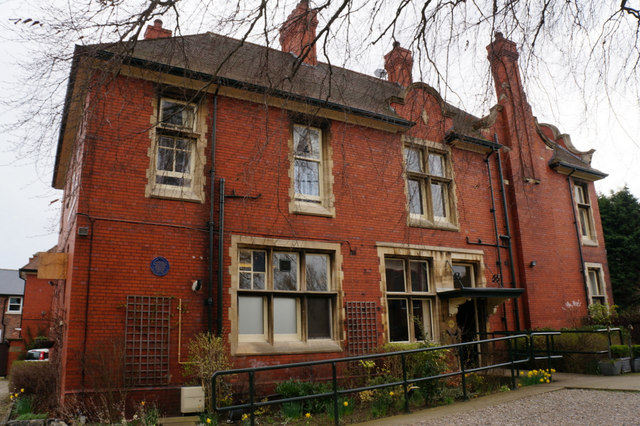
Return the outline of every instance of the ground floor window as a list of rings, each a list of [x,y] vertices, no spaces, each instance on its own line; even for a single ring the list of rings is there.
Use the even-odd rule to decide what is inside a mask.
[[[590,304],[607,304],[606,288],[604,282],[604,277],[601,265],[597,264],[587,264],[586,270],[589,296],[588,294]]]
[[[300,349],[302,345],[319,341],[332,341],[337,340],[339,281],[336,276],[337,248],[339,244],[332,245],[307,243],[305,247],[289,242],[263,239],[265,243],[271,242],[279,245],[238,245],[233,281],[238,284],[234,289],[235,297],[235,338],[238,344],[262,344],[262,348],[292,347]]]
[[[387,304],[387,316],[390,342],[409,342],[433,339],[433,304],[434,296],[430,295],[429,263],[427,259],[395,258],[385,258],[385,269]]]

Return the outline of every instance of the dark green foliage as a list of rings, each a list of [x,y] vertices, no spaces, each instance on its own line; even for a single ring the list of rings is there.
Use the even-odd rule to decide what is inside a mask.
[[[406,356],[407,379],[421,378],[436,376],[443,373],[447,370],[447,354],[448,350],[434,350],[410,354]],[[444,385],[441,380],[430,380],[417,383],[418,389],[414,390],[420,393],[428,405],[439,401],[442,397]],[[402,366],[400,357],[388,357],[384,359],[384,365],[380,371],[391,379],[397,380],[402,378]],[[385,344],[382,349],[385,352],[391,352],[414,349],[433,347],[437,345],[427,342],[422,342],[413,344]]]
[[[276,388],[276,392],[286,398],[326,393],[331,391],[331,386],[326,383],[321,383],[307,382],[296,380],[290,380],[280,383]],[[300,402],[283,403],[283,408],[284,414],[288,417],[296,418],[301,416],[306,413],[316,414],[324,412],[331,399],[327,398],[317,398]]]
[[[598,200],[607,252],[608,261],[614,300],[623,310],[632,310],[640,307],[640,201],[633,196],[626,186],[621,190],[615,193],[611,192],[609,196],[599,195]]]
[[[9,388],[11,392],[19,392],[24,388],[24,396],[31,398],[29,403],[35,412],[47,412],[55,408],[57,404],[56,399],[56,373],[53,364],[49,362],[39,362],[17,361],[12,364],[9,379]]]
[[[628,357],[630,356],[629,351],[629,346],[625,345],[611,345],[611,353],[613,358],[619,358]]]
[[[632,345],[632,357],[636,358],[640,358],[640,345]]]

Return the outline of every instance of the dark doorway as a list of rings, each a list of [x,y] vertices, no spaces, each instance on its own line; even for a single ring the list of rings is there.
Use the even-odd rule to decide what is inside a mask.
[[[477,339],[477,332],[484,331],[483,324],[478,325],[478,318],[482,322],[481,318],[483,318],[482,313],[477,310],[477,305],[482,305],[474,299],[464,303],[458,307],[458,311],[456,317],[457,325],[460,330],[460,334],[461,342],[469,342]],[[463,348],[461,362],[464,363],[465,368],[471,368],[479,366],[479,353],[477,345],[470,345]]]
[[[0,376],[5,376],[7,375],[8,365],[9,342],[0,342]]]

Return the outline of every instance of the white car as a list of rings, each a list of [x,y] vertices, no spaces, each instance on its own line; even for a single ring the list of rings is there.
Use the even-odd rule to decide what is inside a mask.
[[[32,349],[26,352],[25,361],[48,361],[49,357],[49,349],[45,348],[43,349]]]

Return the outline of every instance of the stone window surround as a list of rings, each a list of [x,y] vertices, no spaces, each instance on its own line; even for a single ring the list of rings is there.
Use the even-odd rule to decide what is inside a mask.
[[[334,243],[314,241],[267,238],[242,235],[232,235],[229,249],[230,265],[228,270],[231,282],[229,289],[230,301],[228,312],[231,324],[229,338],[232,356],[243,355],[258,355],[339,352],[343,351],[343,328],[344,321],[343,294],[342,284],[343,280],[341,247],[339,243]],[[238,294],[239,282],[238,265],[240,248],[268,248],[294,251],[296,250],[315,251],[331,253],[332,261],[330,269],[331,273],[331,286],[336,294],[333,312],[333,339],[315,339],[303,341],[246,342],[240,342],[238,336]]]

